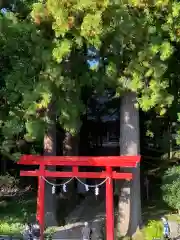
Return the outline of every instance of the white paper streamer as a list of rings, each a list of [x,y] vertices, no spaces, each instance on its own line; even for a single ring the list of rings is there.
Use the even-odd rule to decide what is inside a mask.
[[[56,194],[55,193],[56,188],[53,184],[52,189],[52,194]]]
[[[66,184],[64,184],[63,187],[63,191],[66,192],[67,192]]]
[[[99,195],[99,188],[96,186],[95,190],[95,194],[96,196]]]
[[[88,193],[89,190],[89,186],[87,185],[85,185],[85,188]]]

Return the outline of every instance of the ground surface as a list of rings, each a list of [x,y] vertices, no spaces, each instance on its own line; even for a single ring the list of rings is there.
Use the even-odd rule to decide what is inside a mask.
[[[169,224],[171,232],[171,238],[174,238],[172,239],[176,240],[180,239],[180,228],[178,223],[174,221],[169,221]]]
[[[92,240],[97,240],[97,237],[101,237],[102,235],[101,231],[104,224],[105,214],[105,203],[100,201],[96,199],[94,195],[86,198],[75,210],[71,212],[66,219],[66,225],[63,227],[59,227],[55,229],[54,239],[81,239],[81,230],[83,225],[85,221],[88,221],[93,228],[94,232]],[[35,196],[29,196],[24,199],[16,199],[5,201],[7,200],[0,201],[0,236],[5,235],[7,236],[0,238],[1,239],[9,239],[9,235],[15,236],[20,235],[23,225],[26,219],[30,219],[35,215],[36,201]],[[143,218],[145,225],[152,220],[159,220],[163,215],[168,216],[172,235],[176,240],[179,239],[179,233],[177,221],[180,223],[180,216],[176,214],[172,214],[170,209],[160,201],[151,201],[145,204],[146,208],[143,208]],[[137,240],[144,240],[143,237],[138,236]],[[13,239],[19,239],[17,238],[13,237]]]
[[[100,202],[99,200],[96,200],[95,196],[90,196],[85,199],[83,203],[79,206],[66,218],[66,222],[67,224],[63,227],[58,228],[53,238],[58,239],[81,239],[81,232],[83,225],[85,221],[89,222],[90,226],[91,226],[93,231],[92,240],[98,239],[99,238],[97,237],[102,238],[102,228],[104,224],[105,212],[105,206],[104,202]]]

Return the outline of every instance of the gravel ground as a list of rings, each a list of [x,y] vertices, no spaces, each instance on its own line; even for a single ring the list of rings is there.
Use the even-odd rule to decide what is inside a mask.
[[[105,214],[105,204],[97,200],[96,200],[94,196],[91,196],[86,198],[84,202],[68,216],[67,221],[68,223],[63,227],[59,228],[57,232],[54,234],[53,239],[77,239],[81,239],[81,230],[83,226],[85,221],[89,222],[93,232],[92,236],[92,240],[96,240],[102,238],[102,226],[104,222]]]
[[[173,221],[168,221],[169,223],[171,238],[174,240],[176,240],[180,239],[180,226],[177,222]]]

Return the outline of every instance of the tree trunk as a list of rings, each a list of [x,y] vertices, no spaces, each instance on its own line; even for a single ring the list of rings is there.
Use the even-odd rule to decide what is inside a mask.
[[[72,136],[69,132],[66,132],[65,135],[64,142],[64,146],[63,155],[70,156],[78,156],[79,154],[79,135]],[[78,181],[74,179],[74,185],[72,181],[72,183],[68,184],[68,188],[69,190],[67,194],[68,196],[72,196],[73,194],[80,193],[86,193],[86,189],[85,188],[81,183],[77,182]],[[71,167],[69,168],[67,167],[63,169],[67,171],[71,171]],[[86,179],[80,179],[85,183],[86,183]],[[77,189],[75,188],[77,187]],[[75,186],[76,184],[76,187]]]
[[[124,181],[122,185],[121,192],[119,197],[118,208],[118,225],[117,223],[118,230],[122,236],[129,235],[127,236],[132,236],[136,231],[140,225],[141,221],[141,207],[140,186],[140,165],[133,169],[128,170],[133,173],[133,181]],[[121,99],[120,120],[120,155],[127,155],[132,156],[139,155],[140,150],[139,127],[139,111],[135,108],[134,104],[136,103],[136,93],[126,93],[124,97]],[[121,170],[127,172],[127,168]]]
[[[52,120],[56,119],[54,117],[52,106],[50,105],[47,113],[49,118],[49,119],[53,122],[49,124],[47,131],[44,137],[44,156],[55,156],[56,154],[56,125],[55,121]],[[55,226],[57,225],[56,216],[56,202],[55,193],[53,196],[52,191],[52,187],[50,184],[46,183],[45,190],[45,225],[48,226]],[[55,171],[56,169],[56,167],[48,167],[47,169],[51,171]],[[51,182],[56,181],[51,178],[49,179],[47,179]]]
[[[72,134],[68,132],[66,132],[65,135],[63,145],[63,155],[68,156],[77,156],[79,151],[78,146],[78,135],[72,136]]]
[[[66,156],[78,156],[79,150],[79,137],[78,135],[72,136],[72,134],[68,132],[66,132],[65,135],[63,145],[63,155]],[[75,180],[76,182],[75,178],[73,181],[68,184],[67,189],[67,193],[65,195],[69,197],[71,197],[76,193],[75,184]],[[64,167],[63,169],[66,171],[72,171],[72,168],[70,167]],[[64,181],[67,181],[67,179],[64,179]]]
[[[6,173],[7,165],[7,161],[4,156],[3,158],[2,156],[1,163],[1,171],[0,169],[1,174],[5,175],[4,174]]]

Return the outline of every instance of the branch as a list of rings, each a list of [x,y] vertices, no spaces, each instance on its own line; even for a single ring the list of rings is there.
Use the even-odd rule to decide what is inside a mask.
[[[15,187],[16,188],[1,188],[0,191],[0,197],[8,197],[21,196],[27,192],[32,189],[31,186],[27,186],[24,190],[21,190]]]

